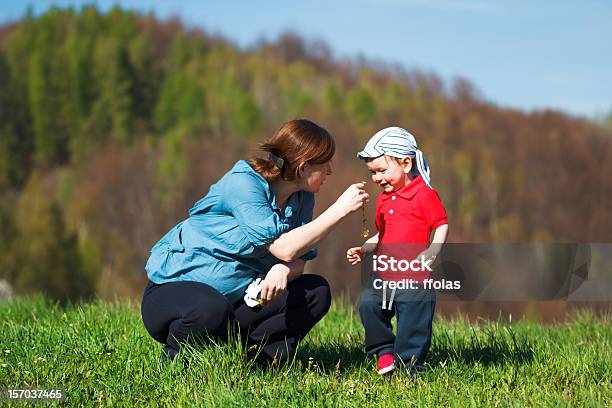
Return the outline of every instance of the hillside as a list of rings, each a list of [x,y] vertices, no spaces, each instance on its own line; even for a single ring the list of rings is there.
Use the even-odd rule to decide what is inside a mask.
[[[482,99],[465,78],[446,83],[434,74],[357,59],[340,61],[324,43],[308,41],[290,33],[245,50],[204,30],[187,29],[177,20],[164,21],[116,8],[104,14],[91,5],[80,10],[52,9],[38,17],[26,16],[20,21],[0,28],[0,251],[0,277],[8,280],[21,294],[41,290],[56,299],[125,296],[138,296],[149,249],[166,230],[185,217],[188,209],[237,159],[247,157],[254,147],[285,121],[299,116],[313,119],[334,134],[339,150],[334,162],[335,174],[317,199],[317,212],[327,207],[348,184],[369,177],[354,154],[376,130],[395,123],[414,133],[431,166],[433,183],[448,210],[453,242],[583,241],[609,241],[612,237],[612,131],[590,121],[553,111],[525,112],[500,108]],[[342,290],[356,280],[357,272],[348,268],[343,259],[345,249],[359,241],[360,216],[338,229],[319,251],[320,257],[308,267],[329,277],[336,290]],[[374,208],[368,208],[371,229]]]
[[[390,377],[379,377],[374,370],[374,362],[363,353],[363,329],[349,305],[337,303],[308,336],[290,366],[269,370],[255,367],[236,344],[192,349],[181,358],[190,363],[186,370],[181,363],[165,365],[159,363],[161,348],[145,331],[135,305],[98,302],[64,309],[51,305],[41,297],[0,304],[1,326],[0,387],[23,388],[63,387],[69,406],[93,405],[167,405],[271,407],[320,406],[495,406],[605,406],[612,398],[612,387],[610,383],[612,326],[609,315],[597,320],[590,314],[577,314],[567,323],[548,326],[526,321],[509,324],[492,321],[470,326],[465,320],[436,319],[428,371],[414,379],[395,374]]]

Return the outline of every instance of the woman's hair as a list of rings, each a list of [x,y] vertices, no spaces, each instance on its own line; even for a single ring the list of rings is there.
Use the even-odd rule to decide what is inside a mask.
[[[328,162],[335,155],[335,141],[327,130],[308,120],[302,119],[296,119],[285,123],[276,131],[270,139],[260,145],[260,151],[267,154],[262,158],[253,158],[249,160],[251,167],[269,182],[279,178],[289,181],[297,180],[298,176],[298,167],[301,163],[320,164]]]

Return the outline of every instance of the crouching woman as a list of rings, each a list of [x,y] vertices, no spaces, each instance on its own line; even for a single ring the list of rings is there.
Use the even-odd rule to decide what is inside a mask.
[[[315,197],[328,176],[332,174],[331,160],[335,152],[335,141],[325,129],[307,120],[294,120],[284,124],[261,148],[268,156],[238,161],[189,212],[189,217],[175,226],[154,245],[146,267],[149,281],[144,293],[141,310],[144,325],[151,336],[164,345],[162,356],[173,359],[185,341],[213,339],[227,341],[228,325],[236,324],[246,343],[263,345],[259,351],[259,360],[286,360],[295,350],[298,343],[327,312],[331,302],[330,288],[326,280],[319,275],[303,274],[305,263],[316,256],[316,246],[349,214],[361,208],[368,198],[362,183],[352,184],[324,213],[312,220]],[[261,307],[250,308],[243,300],[246,288],[258,277],[262,278]]]

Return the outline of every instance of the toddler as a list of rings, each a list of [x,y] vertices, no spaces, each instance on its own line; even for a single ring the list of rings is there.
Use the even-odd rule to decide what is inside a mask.
[[[363,292],[360,304],[360,317],[365,330],[365,348],[367,353],[377,356],[377,372],[383,375],[398,367],[406,368],[412,375],[415,371],[421,371],[431,342],[432,324],[435,307],[435,291],[425,286],[424,282],[430,275],[427,267],[434,261],[447,237],[448,225],[446,212],[437,193],[431,186],[429,167],[412,134],[400,127],[388,127],[376,133],[357,156],[364,161],[371,173],[372,181],[383,189],[377,199],[375,224],[379,233],[368,239],[362,247],[354,247],[347,250],[347,259],[353,265],[358,264],[367,253],[374,252],[377,260],[405,260],[398,265],[412,265],[409,271],[388,268],[399,264],[386,263],[386,272],[378,274],[382,279],[373,279],[370,285]],[[390,283],[396,283],[401,279],[410,280],[410,286],[405,289],[397,289],[402,292],[393,304],[394,289],[387,305],[385,291]],[[393,334],[391,319],[395,314],[397,322],[396,335]],[[419,270],[412,269],[416,265],[422,266]],[[379,296],[382,287],[384,300]]]

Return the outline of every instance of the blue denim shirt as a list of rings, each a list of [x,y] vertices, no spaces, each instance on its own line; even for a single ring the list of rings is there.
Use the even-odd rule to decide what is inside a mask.
[[[266,246],[285,232],[312,221],[314,202],[314,193],[299,191],[289,197],[284,212],[279,209],[268,182],[245,161],[241,160],[215,184],[211,186],[209,192],[190,209],[188,218],[179,223],[161,238],[154,246],[145,268],[150,280],[157,284],[180,281],[195,281],[205,283],[215,288],[233,303],[241,298],[250,282],[259,275],[267,273],[274,264],[282,262],[268,251]],[[300,258],[304,260],[312,259],[317,255],[314,248]]]

